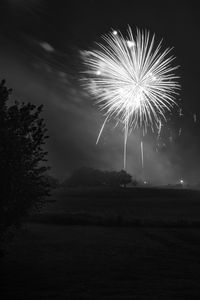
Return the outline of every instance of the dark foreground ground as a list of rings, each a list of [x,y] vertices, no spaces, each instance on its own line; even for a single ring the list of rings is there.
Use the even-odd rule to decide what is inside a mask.
[[[82,191],[78,190],[62,191],[55,192],[52,198],[53,202],[48,204],[41,214],[32,217],[9,247],[8,252],[1,262],[1,299],[160,299],[200,299],[200,198],[198,192],[179,190],[140,190],[117,191],[113,190],[106,191],[96,190]]]

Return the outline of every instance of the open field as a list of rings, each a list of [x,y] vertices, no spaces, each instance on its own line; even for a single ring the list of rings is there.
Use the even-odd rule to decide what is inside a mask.
[[[144,226],[200,226],[200,191],[184,189],[145,188],[109,189],[88,188],[82,189],[62,189],[54,192],[47,206],[39,214],[32,216],[32,221],[38,222],[70,225],[74,224],[89,225]]]
[[[54,193],[51,200],[39,215],[32,217],[32,222],[27,222],[22,230],[9,247],[9,251],[2,261],[1,299],[160,299],[200,299],[200,225],[200,200],[199,193],[186,190],[137,189],[133,190],[89,190],[61,190]],[[99,220],[96,225],[95,217]],[[66,223],[64,217],[69,218]],[[138,220],[135,224],[132,220]]]

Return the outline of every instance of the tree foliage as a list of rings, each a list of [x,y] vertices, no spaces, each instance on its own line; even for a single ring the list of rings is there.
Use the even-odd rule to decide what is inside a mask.
[[[26,215],[33,206],[39,206],[44,198],[48,193],[48,186],[44,178],[44,174],[47,169],[45,165],[47,152],[42,148],[48,136],[46,134],[47,131],[44,120],[40,115],[43,108],[42,104],[38,107],[30,103],[20,103],[16,101],[11,105],[9,105],[9,96],[12,91],[5,86],[5,81],[0,82],[0,161],[1,183],[0,218],[0,233],[4,232],[11,225],[19,223],[22,217]]]
[[[45,174],[45,179],[51,191],[52,190],[58,188],[59,188],[60,184],[59,180],[51,175],[49,174]]]

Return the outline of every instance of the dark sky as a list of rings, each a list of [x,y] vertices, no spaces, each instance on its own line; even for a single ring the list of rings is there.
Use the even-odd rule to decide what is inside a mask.
[[[0,5],[0,78],[6,78],[8,86],[14,89],[12,97],[22,101],[30,101],[37,104],[44,103],[44,115],[49,131],[50,138],[48,142],[49,160],[54,175],[64,178],[72,169],[86,165],[103,169],[123,169],[123,133],[120,127],[115,129],[111,121],[106,127],[99,144],[95,145],[97,136],[104,119],[91,98],[81,86],[79,81],[81,67],[80,50],[87,50],[94,46],[94,41],[99,41],[101,35],[113,29],[118,29],[125,33],[128,23],[134,31],[136,28],[147,29],[156,34],[157,41],[163,40],[163,47],[174,47],[173,53],[176,57],[176,64],[181,66],[176,73],[181,77],[180,82],[182,88],[177,100],[183,112],[183,116],[178,115],[179,110],[174,110],[172,115],[162,132],[161,138],[158,142],[155,134],[149,134],[143,138],[144,146],[144,171],[141,167],[140,145],[141,137],[140,132],[133,132],[128,141],[127,171],[137,178],[142,176],[151,181],[164,183],[177,181],[181,178],[189,182],[200,182],[200,140],[199,136],[200,118],[199,84],[200,80],[200,38],[199,34],[200,22],[200,12],[195,1],[124,1],[60,0],[55,1],[43,0],[1,0]]]

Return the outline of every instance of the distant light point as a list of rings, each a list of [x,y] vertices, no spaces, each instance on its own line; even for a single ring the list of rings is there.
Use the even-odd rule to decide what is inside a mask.
[[[113,30],[113,35],[117,35],[119,33],[115,30]]]

